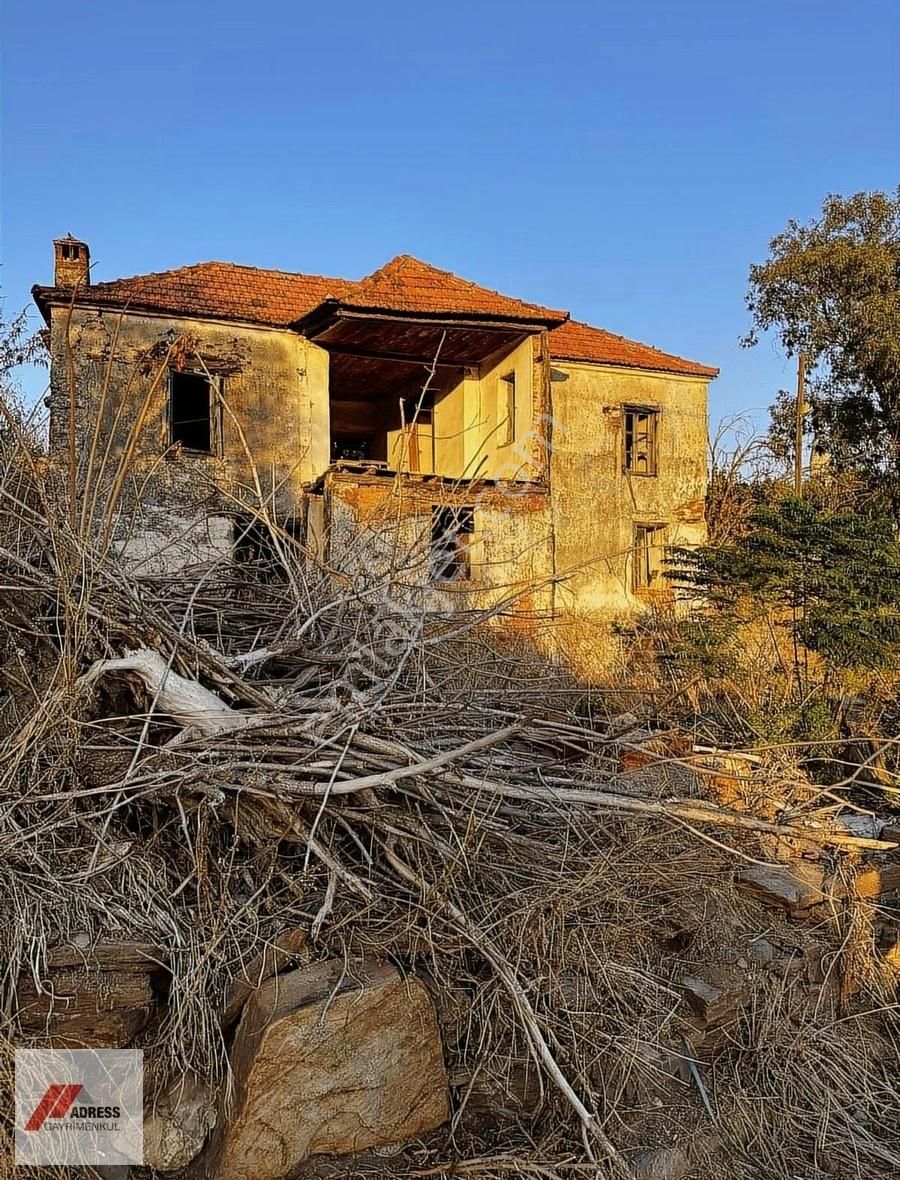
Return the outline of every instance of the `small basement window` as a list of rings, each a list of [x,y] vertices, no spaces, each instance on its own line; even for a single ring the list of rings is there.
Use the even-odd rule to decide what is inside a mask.
[[[637,475],[656,476],[658,468],[658,433],[659,411],[652,408],[625,406],[623,411],[624,421],[624,471]]]
[[[635,592],[652,588],[659,585],[664,577],[664,561],[666,545],[666,525],[638,524],[634,528],[634,535],[632,553],[632,587]]]
[[[516,408],[516,374],[512,372],[499,379],[498,386],[498,418],[499,430],[498,445],[502,446],[511,444],[515,438]]]
[[[468,580],[471,576],[471,538],[474,531],[474,509],[470,507],[453,508],[433,506],[431,529],[431,579],[436,582],[455,582]]]
[[[267,566],[273,566],[278,560],[274,540],[268,526],[260,519],[253,517],[236,517],[233,522],[233,554],[235,562],[239,564],[259,564]]]
[[[179,445],[187,450],[208,454],[213,453],[213,382],[205,373],[173,371],[169,375],[169,399],[170,445]]]
[[[250,567],[255,575],[263,581],[285,580],[287,574],[281,555],[290,555],[292,543],[302,544],[305,530],[303,519],[294,516],[279,523],[279,539],[278,544],[269,526],[258,517],[240,516],[233,519],[232,526],[233,559],[237,564]]]

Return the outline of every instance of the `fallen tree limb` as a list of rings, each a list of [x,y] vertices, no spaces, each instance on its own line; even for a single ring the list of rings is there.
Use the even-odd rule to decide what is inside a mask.
[[[123,672],[137,674],[154,700],[159,712],[169,716],[187,729],[195,730],[208,737],[244,728],[259,720],[257,715],[240,713],[232,709],[219,697],[195,680],[190,680],[173,671],[165,659],[157,652],[147,648],[141,648],[129,652],[123,657],[97,661],[79,680],[80,686],[89,686],[104,676]]]

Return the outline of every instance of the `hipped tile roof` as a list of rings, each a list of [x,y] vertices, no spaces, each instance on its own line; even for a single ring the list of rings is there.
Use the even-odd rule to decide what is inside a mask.
[[[568,313],[521,301],[461,278],[408,255],[399,255],[364,279],[346,296],[346,302],[352,306],[413,313],[417,312],[478,315],[553,324],[563,323],[568,317]]]
[[[407,255],[400,255],[360,281],[261,269],[224,262],[209,262],[92,285],[77,292],[77,304],[242,321],[281,328],[292,326],[329,302],[355,309],[435,316],[461,316],[520,321],[549,327],[552,358],[671,372],[713,378],[717,370],[569,319],[568,313],[513,299]],[[33,295],[46,319],[51,304],[71,301],[71,290],[35,285]]]
[[[718,369],[667,353],[653,347],[574,320],[570,320],[550,332],[551,354],[557,360],[571,360],[645,369],[712,378],[717,377]]]
[[[91,285],[78,291],[76,303],[208,317],[285,327],[307,314],[327,299],[338,298],[358,284],[347,280],[261,269],[224,262],[206,262],[161,272],[150,273]],[[72,291],[37,286],[34,290],[37,304],[70,300]]]

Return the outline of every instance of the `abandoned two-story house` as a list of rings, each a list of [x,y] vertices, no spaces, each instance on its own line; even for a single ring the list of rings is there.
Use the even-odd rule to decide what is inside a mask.
[[[260,546],[259,527],[246,523],[262,507],[267,520],[314,550],[331,569],[390,567],[391,577],[443,606],[495,606],[510,627],[527,628],[528,620],[620,613],[661,592],[664,548],[704,540],[708,384],[718,371],[570,319],[568,313],[508,297],[402,254],[362,280],[337,279],[213,262],[99,283],[92,282],[88,245],[69,237],[55,242],[55,284],[33,288],[36,302],[49,327],[51,355],[51,452],[69,457],[84,488],[102,472],[127,466],[115,535],[121,554],[149,571],[247,552],[248,539]]]

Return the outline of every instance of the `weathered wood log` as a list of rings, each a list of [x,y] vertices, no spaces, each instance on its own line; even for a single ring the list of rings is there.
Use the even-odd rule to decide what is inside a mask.
[[[157,652],[146,647],[129,652],[123,657],[98,661],[79,679],[79,684],[86,686],[111,673],[134,673],[141,679],[153,700],[151,711],[167,715],[186,728],[191,728],[208,737],[246,727],[256,717],[231,709],[222,699],[195,680],[190,680],[173,671],[166,660]]]
[[[55,1047],[78,1048],[125,1047],[143,1029],[149,1020],[154,1000],[153,978],[165,971],[163,951],[146,944],[106,942],[91,948],[68,946],[56,948],[49,953],[45,970],[37,977],[32,974],[19,976],[16,992],[16,1015],[23,1031],[34,1036],[46,1035]]]

